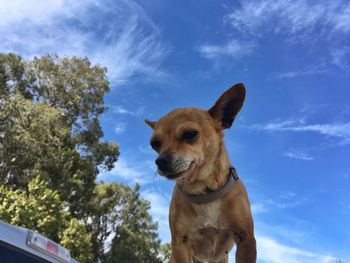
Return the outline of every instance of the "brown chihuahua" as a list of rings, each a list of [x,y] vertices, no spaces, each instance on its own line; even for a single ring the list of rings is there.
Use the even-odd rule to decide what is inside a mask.
[[[246,92],[243,84],[236,84],[225,92],[208,111],[196,108],[180,108],[172,111],[161,118],[157,122],[145,121],[154,131],[151,140],[151,146],[158,154],[156,161],[159,174],[176,181],[170,207],[169,219],[172,238],[171,244],[172,250],[171,263],[209,262],[228,263],[228,254],[235,243],[237,245],[236,256],[236,263],[256,263],[256,243],[254,235],[254,225],[250,208],[250,204],[245,187],[230,162],[224,143],[224,129],[230,128],[236,116],[243,106]]]

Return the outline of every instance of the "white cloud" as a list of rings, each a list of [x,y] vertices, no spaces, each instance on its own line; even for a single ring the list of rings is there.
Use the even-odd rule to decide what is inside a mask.
[[[138,116],[143,114],[145,110],[145,107],[141,107],[136,110],[131,110],[124,108],[126,107],[118,106],[110,106],[110,109],[111,107],[113,113],[117,114],[128,115],[134,116]]]
[[[54,14],[58,10],[63,9],[64,0],[38,0],[34,1],[22,0],[15,0],[9,1],[5,0],[1,0],[0,3],[1,7],[0,12],[0,26],[8,25],[8,24],[16,22],[25,20],[34,21],[39,23],[46,20],[50,16]]]
[[[158,69],[167,52],[162,42],[157,28],[148,17],[140,6],[133,1],[92,0],[88,1],[78,0],[51,0],[47,1],[23,0],[14,1],[1,1],[0,22],[0,47],[3,52],[13,52],[28,58],[48,53],[57,53],[62,56],[69,55],[88,56],[93,63],[97,63],[108,67],[108,76],[114,85],[124,83],[136,75],[154,79],[163,78],[166,74]]]
[[[346,7],[333,17],[335,29],[346,32],[349,32],[350,30],[350,5],[346,6]]]
[[[283,132],[281,131],[288,132],[311,132],[331,137],[342,139],[344,143],[350,143],[350,123],[337,123],[315,124],[308,124],[303,121],[298,121],[289,120],[285,121],[274,121],[263,124],[256,124],[249,127],[257,130],[263,130],[271,132]]]
[[[350,69],[350,47],[344,47],[342,48],[335,49],[331,51],[332,60],[333,64],[346,71]]]
[[[120,122],[121,123],[117,123],[114,128],[114,130],[117,134],[121,134],[125,132],[126,128],[126,123]]]
[[[334,31],[348,32],[350,29],[350,18],[349,20],[350,4],[346,1],[321,1],[293,0],[264,0],[264,1],[250,0],[246,1],[241,1],[241,7],[232,12],[228,17],[233,27],[243,32],[256,36],[260,36],[262,32],[270,31],[270,32],[283,35],[292,34],[294,38],[300,39],[313,37],[317,27],[319,27],[328,33]]]
[[[117,179],[118,179],[131,184],[138,183],[142,185],[149,183],[152,179],[153,173],[144,167],[144,163],[139,163],[130,161],[124,158],[120,158],[116,163],[114,168],[110,171],[99,175],[98,179],[111,181]]]
[[[277,209],[286,209],[293,208],[298,206],[303,205],[309,201],[309,198],[305,197],[306,196],[297,195],[296,193],[288,191],[284,191],[283,193],[279,194],[273,194],[273,197],[270,196],[266,197],[261,197],[256,200],[252,201],[251,209],[253,214],[255,215],[263,213],[267,213],[276,212]]]
[[[251,210],[253,214],[254,215],[266,212],[269,210],[267,209],[265,204],[261,202],[257,203],[252,203],[251,206]]]
[[[284,154],[286,156],[290,158],[303,160],[308,161],[314,160],[314,158],[308,154],[304,152],[292,150],[293,151],[289,151]]]
[[[299,262],[308,263],[335,263],[336,258],[330,255],[323,253],[321,254],[312,252],[298,248],[293,247],[282,244],[270,237],[262,235],[258,235],[256,239],[257,239],[258,254],[259,262],[274,263],[301,263]]]
[[[237,58],[250,54],[253,50],[255,46],[252,42],[240,42],[236,40],[233,40],[222,46],[220,45],[213,45],[205,44],[201,46],[200,45],[199,51],[203,57],[207,58],[208,59],[214,59],[220,57],[228,57]]]
[[[307,198],[298,196],[292,200],[291,199],[287,199],[283,200],[283,199],[280,200],[268,199],[264,201],[271,206],[273,206],[276,208],[282,209],[293,208],[301,205],[308,201],[308,199]]]
[[[223,44],[204,44],[200,47],[199,51],[203,57],[213,60],[226,56],[238,58],[252,54],[258,51],[260,46],[266,46],[266,39],[268,39],[267,43],[270,43],[272,38],[274,45],[283,47],[288,43],[287,49],[291,43],[298,44],[305,44],[310,51],[310,56],[323,66],[307,66],[301,70],[289,70],[286,72],[275,75],[276,78],[291,78],[311,75],[328,73],[332,71],[335,65],[344,71],[350,69],[350,62],[344,54],[344,48],[339,48],[341,45],[346,46],[346,40],[349,36],[350,30],[350,5],[349,1],[315,0],[317,1],[299,0],[241,0],[239,5],[224,18],[225,24],[229,26],[228,37],[234,36],[236,40],[227,42]]]
[[[325,65],[321,65],[319,66],[311,67],[303,69],[304,70],[291,71],[280,73],[275,76],[276,78],[283,79],[287,78],[288,79],[303,76],[314,75],[328,73],[329,71],[329,70]]]
[[[129,114],[130,112],[130,111],[120,106],[116,106],[111,109],[113,109],[113,113],[122,114]]]

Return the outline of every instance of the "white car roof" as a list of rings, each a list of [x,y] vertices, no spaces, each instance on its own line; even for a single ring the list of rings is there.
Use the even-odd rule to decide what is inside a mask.
[[[50,262],[55,263],[63,263],[53,257],[35,249],[27,245],[27,240],[28,234],[30,230],[26,228],[16,226],[8,224],[0,220],[0,245],[2,245],[2,243],[12,246],[27,252]],[[78,263],[77,261],[71,258],[69,263]]]

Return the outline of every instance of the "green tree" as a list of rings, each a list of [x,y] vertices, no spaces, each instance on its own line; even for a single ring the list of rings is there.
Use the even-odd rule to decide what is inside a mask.
[[[69,248],[72,257],[76,259],[81,263],[98,262],[93,260],[94,256],[93,253],[92,240],[91,233],[88,232],[86,225],[81,224],[76,218],[72,218],[69,222],[68,227],[61,232],[60,242],[64,247]]]
[[[0,184],[0,218],[11,224],[22,226],[32,229],[55,241],[60,243],[70,250],[72,255],[81,262],[92,262],[92,250],[91,235],[88,233],[85,225],[78,223],[78,219],[72,218],[65,203],[61,201],[57,192],[49,188],[48,183],[44,182],[38,176],[28,183],[28,191],[19,189],[15,190]]]
[[[96,183],[96,177],[102,171],[110,171],[119,157],[119,149],[117,144],[100,140],[103,135],[99,122],[99,117],[105,110],[103,98],[109,88],[105,68],[91,64],[87,58],[74,57],[61,59],[54,55],[46,55],[26,62],[14,54],[0,54],[0,219],[13,224],[33,229],[70,249],[73,256],[82,262],[159,262],[159,241],[157,235],[157,227],[149,213],[150,204],[141,198],[138,184],[134,189],[118,183]]]
[[[161,243],[160,250],[161,258],[162,262],[166,263],[170,261],[171,254],[172,252],[171,248],[171,244],[169,243],[163,243],[162,245]]]
[[[47,55],[40,58],[35,58],[31,61],[24,61],[19,57],[12,54],[6,55],[0,54],[0,179],[0,183],[16,188],[26,188],[30,180],[38,174],[45,179],[53,189],[57,189],[63,201],[68,201],[71,213],[80,218],[86,215],[86,206],[94,190],[96,176],[102,170],[111,170],[120,153],[117,144],[99,141],[103,135],[99,122],[99,117],[105,110],[103,103],[103,96],[109,89],[106,73],[106,69],[99,66],[92,66],[87,58],[79,58],[75,57],[60,59],[56,56]]]
[[[137,184],[134,189],[129,189],[125,205],[120,212],[120,221],[117,226],[115,232],[115,237],[113,238],[111,248],[108,254],[107,262],[111,263],[114,262],[135,263],[139,262],[146,263],[151,263],[162,262],[159,257],[160,249],[160,242],[156,231],[158,226],[157,223],[152,223],[152,218],[148,212],[150,207],[150,203],[140,197],[140,191],[139,193],[140,186]]]
[[[135,263],[140,262],[153,262],[151,263],[161,262],[159,258],[160,248],[160,244],[157,233],[157,224],[152,221],[152,218],[148,212],[150,206],[149,202],[140,197],[140,186],[136,185],[134,189],[118,183],[100,183],[95,190],[94,199],[92,203],[94,213],[91,218],[92,222],[91,224],[94,243],[94,247],[98,248],[95,255],[95,260],[99,259],[103,262],[131,262]],[[112,240],[109,245],[106,240]]]
[[[106,257],[105,250],[109,249],[105,247],[108,239],[112,239],[115,234],[116,228],[121,221],[121,212],[125,206],[128,192],[131,188],[118,183],[105,183],[101,182],[95,187],[94,195],[91,201],[91,217],[88,219],[91,220],[90,226],[93,237],[93,245],[95,249],[94,257],[95,261],[100,260],[105,263]]]

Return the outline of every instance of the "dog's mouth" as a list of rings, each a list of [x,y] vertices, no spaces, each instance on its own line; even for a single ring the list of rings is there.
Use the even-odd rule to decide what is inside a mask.
[[[182,171],[173,173],[166,172],[158,170],[158,172],[162,175],[163,175],[168,179],[172,180],[177,179],[182,179],[186,177],[190,172],[194,166],[194,161],[192,161],[186,169]]]

